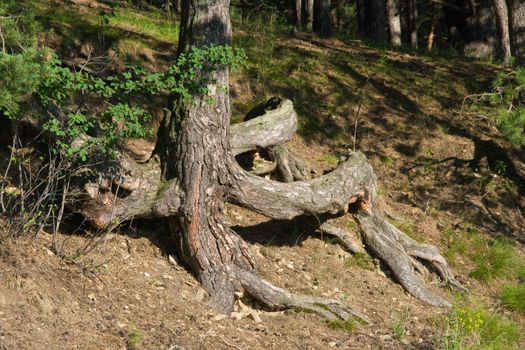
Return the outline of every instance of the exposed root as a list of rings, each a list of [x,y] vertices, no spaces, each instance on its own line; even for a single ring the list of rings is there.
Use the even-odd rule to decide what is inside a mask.
[[[350,306],[341,304],[338,300],[320,297],[315,297],[292,293],[284,289],[275,286],[251,272],[237,268],[235,274],[239,279],[244,290],[271,310],[282,310],[296,308],[313,312],[330,320],[347,320],[352,317],[356,317],[366,323],[370,322],[367,316]]]
[[[365,253],[364,249],[361,244],[354,239],[349,233],[344,230],[332,225],[325,221],[318,229],[322,234],[328,235],[336,238],[343,248],[349,252],[354,254],[359,253]]]
[[[369,249],[390,267],[394,275],[401,285],[412,295],[423,301],[435,306],[444,307],[451,307],[451,303],[425,289],[422,282],[416,275],[414,269],[424,271],[424,269],[417,259],[424,260],[436,269],[445,282],[459,289],[464,290],[464,288],[456,281],[452,272],[437,248],[431,245],[418,243],[396,228],[385,219],[374,205],[365,210],[359,210],[355,217],[361,226],[364,242]]]
[[[311,170],[305,162],[301,159],[297,157],[292,153],[288,149],[285,144],[281,144],[270,149],[269,151],[275,161],[277,165],[277,169],[279,172],[283,181],[284,182],[301,181],[306,180],[310,178]]]

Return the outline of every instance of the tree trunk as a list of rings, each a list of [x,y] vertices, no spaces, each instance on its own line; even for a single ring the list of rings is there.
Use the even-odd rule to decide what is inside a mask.
[[[295,0],[295,4],[296,22],[296,30],[300,30],[302,26],[302,0]]]
[[[343,0],[336,0],[336,27],[339,32],[341,29],[341,24],[343,8]]]
[[[202,75],[213,74],[212,83],[208,85],[208,96],[194,96],[190,102],[178,101],[170,121],[164,124],[168,129],[161,133],[166,138],[158,141],[162,143],[161,153],[166,179],[177,178],[184,196],[179,209],[179,216],[168,219],[170,230],[180,238],[178,245],[179,254],[195,274],[204,287],[210,294],[210,304],[222,312],[231,312],[234,301],[235,281],[231,267],[236,266],[250,272],[253,268],[252,260],[244,242],[223,223],[224,206],[232,180],[230,170],[233,158],[229,150],[230,101],[228,88],[229,74],[228,67],[219,67],[214,73],[201,72]],[[203,48],[209,45],[231,45],[231,28],[229,16],[229,0],[191,0],[183,2],[179,52],[186,52],[192,47]]]
[[[314,16],[314,0],[306,0],[306,31],[310,32],[313,30]]]
[[[509,64],[511,59],[511,49],[509,27],[509,21],[508,10],[506,0],[493,0],[493,4],[500,37],[500,44],[502,52],[503,60],[505,65]]]
[[[370,10],[369,14],[370,19],[367,18],[369,29],[369,37],[375,41],[380,42],[384,42],[385,37],[386,19],[386,5],[385,0],[372,0],[370,6]]]
[[[410,44],[412,48],[417,49],[418,47],[418,26],[419,28],[418,19],[418,11],[417,4],[416,0],[407,0],[407,25],[409,32]]]
[[[435,36],[435,31],[438,20],[438,12],[439,10],[437,5],[432,3],[431,8],[431,20],[428,38],[427,39],[427,51],[431,52],[433,48]]]
[[[386,0],[387,17],[388,21],[389,32],[390,44],[395,47],[401,46],[401,24],[400,17],[399,0]]]
[[[363,37],[367,36],[368,32],[368,27],[366,17],[366,7],[365,0],[356,0],[357,23],[357,26],[358,34]]]
[[[329,36],[331,33],[331,0],[317,0],[316,3],[315,13],[314,30],[317,34],[324,36]]]
[[[518,0],[512,0],[510,8],[511,30],[512,44],[513,54],[520,63],[525,63],[525,2]]]

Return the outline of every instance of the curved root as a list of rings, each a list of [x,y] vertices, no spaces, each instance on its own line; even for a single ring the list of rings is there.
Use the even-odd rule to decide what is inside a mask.
[[[448,301],[432,293],[425,288],[421,280],[416,276],[414,268],[421,272],[425,270],[423,266],[417,259],[424,260],[434,267],[445,282],[461,290],[465,290],[455,278],[446,261],[437,248],[431,245],[418,243],[396,228],[385,219],[373,204],[368,210],[361,210],[354,216],[360,225],[363,232],[363,238],[367,247],[390,267],[395,277],[408,293],[432,305],[442,307],[450,307],[451,305]]]
[[[289,291],[275,286],[251,272],[241,269],[237,269],[235,273],[246,292],[259,301],[271,310],[281,310],[295,308],[306,310],[316,313],[330,320],[347,320],[353,317],[357,318],[366,323],[370,322],[367,316],[348,305],[343,305],[339,300],[320,297],[315,297],[299,294],[294,294]]]

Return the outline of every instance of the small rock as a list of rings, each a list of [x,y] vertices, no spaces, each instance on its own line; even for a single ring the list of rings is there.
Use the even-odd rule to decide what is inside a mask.
[[[256,311],[253,311],[249,314],[253,320],[257,323],[261,323],[262,321],[262,320],[259,315]]]
[[[384,334],[386,335],[382,335],[379,337],[381,341],[388,341],[392,339],[392,336],[388,334]]]
[[[219,315],[217,315],[212,318],[213,321],[219,321],[224,319],[228,316],[221,314]]]
[[[329,345],[329,347],[335,347],[337,344],[337,342],[333,341],[335,342],[331,342],[327,345]]]
[[[230,316],[232,318],[236,320],[241,320],[243,318],[244,314],[245,313],[239,312],[232,312]]]
[[[196,302],[201,302],[205,299],[206,293],[202,288],[199,288],[194,298]]]
[[[87,298],[90,300],[94,302],[96,300],[95,295],[94,293],[91,293],[87,295]]]
[[[175,259],[172,255],[169,255],[168,258],[169,263],[175,266],[177,266],[178,265]]]

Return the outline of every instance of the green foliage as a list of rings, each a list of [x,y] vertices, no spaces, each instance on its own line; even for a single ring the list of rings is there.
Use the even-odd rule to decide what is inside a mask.
[[[516,69],[510,72],[502,72],[498,75],[493,84],[494,92],[490,101],[497,109],[496,118],[496,122],[501,132],[510,142],[521,146],[525,145],[525,67],[516,67]]]
[[[498,239],[493,242],[488,249],[482,250],[476,253],[474,260],[476,266],[474,270],[472,271],[471,276],[482,281],[489,281],[496,278],[503,278],[511,276],[516,272],[517,266],[519,259],[512,245],[507,241]]]
[[[17,0],[3,0],[0,4],[0,31],[2,34],[2,40],[0,49],[5,53],[14,54],[19,53],[27,49],[36,47],[38,38],[37,34],[41,31],[41,27],[35,19],[35,16],[30,7]]]
[[[525,314],[525,283],[514,285],[505,285],[502,290],[501,297],[504,306],[511,310],[517,311],[521,313]]]
[[[441,341],[441,348],[449,350],[472,349],[489,349],[493,350],[500,349],[517,349],[522,336],[522,328],[516,323],[487,309],[484,305],[472,301],[460,300],[454,305],[453,310],[449,315],[446,320],[444,337]]]
[[[132,66],[120,74],[102,78],[91,76],[84,72],[74,72],[62,66],[60,61],[46,50],[29,49],[19,54],[0,54],[0,73],[5,73],[6,82],[0,86],[0,109],[11,118],[18,118],[21,103],[32,95],[37,96],[43,106],[56,105],[62,110],[71,110],[70,105],[77,106],[76,100],[86,95],[103,100],[108,107],[98,115],[76,108],[64,118],[51,114],[42,116],[44,128],[57,136],[57,149],[69,157],[80,156],[81,160],[86,160],[89,152],[100,151],[107,153],[118,142],[127,138],[143,138],[149,136],[150,132],[145,125],[152,119],[147,111],[141,107],[141,98],[165,92],[176,94],[183,100],[188,101],[195,95],[206,95],[208,84],[214,82],[212,72],[224,65],[239,65],[244,59],[244,53],[227,46],[211,46],[202,49],[193,47],[188,53],[180,55],[176,63],[165,72],[158,73],[149,71],[142,67]],[[99,129],[100,133],[91,135],[91,141],[78,146],[71,146],[71,141],[84,134],[88,134],[95,129]],[[51,58],[46,60],[45,53]]]

